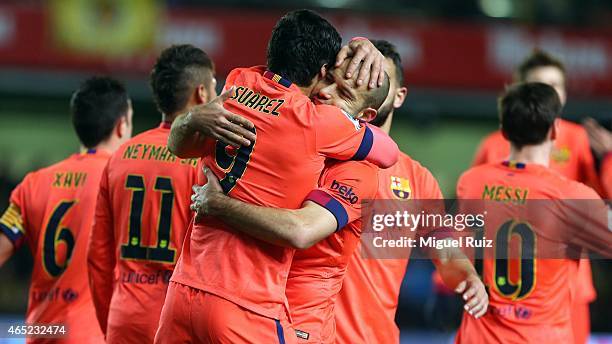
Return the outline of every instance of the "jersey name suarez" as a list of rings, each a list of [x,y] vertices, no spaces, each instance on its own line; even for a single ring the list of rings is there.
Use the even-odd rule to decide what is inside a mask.
[[[337,107],[313,104],[298,87],[287,80],[267,71],[262,67],[236,69],[229,74],[226,83],[226,88],[236,86],[236,93],[223,104],[227,110],[243,116],[254,123],[257,139],[248,146],[232,149],[222,142],[208,141],[201,159],[219,179],[224,192],[232,197],[251,204],[291,209],[299,208],[307,194],[316,186],[327,157],[348,161],[361,151],[369,151],[373,142],[366,139],[367,127],[356,128]],[[217,295],[261,315],[278,319],[286,304],[285,286],[294,250],[269,244],[235,231],[212,217],[204,223],[197,223],[192,226],[172,280],[179,283]]]

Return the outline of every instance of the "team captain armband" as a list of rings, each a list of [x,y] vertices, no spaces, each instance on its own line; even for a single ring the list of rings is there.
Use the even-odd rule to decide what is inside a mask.
[[[325,208],[332,213],[332,215],[336,218],[337,224],[336,232],[337,231],[342,228],[348,223],[349,217],[347,212],[343,205],[337,200],[333,197],[327,193],[321,190],[312,190],[308,195],[305,200],[314,202]]]
[[[0,219],[0,232],[7,236],[16,248],[20,247],[24,239],[25,231],[23,226],[23,222],[20,210],[15,204],[11,203]]]
[[[397,161],[399,157],[399,149],[396,143],[386,134],[380,129],[369,124],[366,124],[364,136],[360,145],[352,160],[367,160],[383,168],[387,168],[393,166]]]

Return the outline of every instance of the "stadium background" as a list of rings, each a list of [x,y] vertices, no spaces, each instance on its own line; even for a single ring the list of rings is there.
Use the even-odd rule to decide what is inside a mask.
[[[608,0],[321,0],[223,0],[122,1],[118,0],[2,0],[0,7],[0,210],[5,210],[10,192],[27,172],[60,160],[79,149],[69,121],[68,106],[70,94],[84,77],[93,74],[110,74],[125,82],[134,102],[135,134],[156,125],[160,117],[152,102],[147,82],[148,73],[158,52],[171,43],[191,43],[207,51],[215,60],[220,87],[230,68],[264,63],[266,42],[276,20],[288,9],[313,8],[325,14],[339,30],[345,40],[355,36],[386,39],[395,44],[402,55],[409,94],[403,108],[396,112],[392,135],[403,150],[421,162],[433,172],[447,197],[454,196],[454,184],[460,173],[468,168],[479,141],[496,127],[496,96],[511,79],[512,68],[536,45],[562,58],[569,72],[569,98],[564,117],[577,121],[586,116],[594,117],[609,128],[612,120],[612,1]],[[430,279],[431,264],[425,261],[412,261],[402,290],[398,321],[407,342],[446,342],[459,320],[460,306],[453,297],[436,299]],[[22,250],[0,270],[0,319],[19,319],[25,311],[31,259],[27,250]],[[592,265],[599,298],[592,305],[592,326],[595,333],[612,333],[612,263],[598,260]]]

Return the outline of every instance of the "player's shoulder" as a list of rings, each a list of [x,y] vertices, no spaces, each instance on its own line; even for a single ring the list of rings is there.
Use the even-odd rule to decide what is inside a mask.
[[[325,172],[329,175],[335,175],[339,174],[351,176],[368,177],[377,175],[379,171],[378,167],[371,163],[366,161],[357,161],[353,160],[343,161],[338,161],[334,160],[326,163]]]
[[[471,167],[465,171],[461,174],[458,180],[458,184],[467,183],[474,181],[478,181],[482,180],[487,176],[498,172],[500,163],[496,162],[494,163],[487,163]]]
[[[568,178],[560,174],[556,174],[553,176],[549,177],[551,182],[554,182],[559,191],[559,199],[570,199],[568,200],[585,199],[595,200],[601,198],[595,190],[588,186],[582,183]]]
[[[333,161],[326,163],[324,171],[324,178],[328,180],[335,180],[339,182],[346,181],[352,181],[358,183],[373,196],[378,188],[378,180],[379,168],[373,164],[366,161],[354,161],[351,160],[347,161]]]
[[[506,140],[503,135],[500,129],[497,130],[493,132],[492,132],[485,136],[485,137],[482,141],[483,145],[494,145],[500,142],[506,142]]]
[[[265,70],[265,66],[254,66],[250,67],[238,67],[231,70],[228,74],[226,78],[226,83],[233,83],[238,78],[243,77],[247,78],[249,77],[253,77],[257,75],[261,75]]]

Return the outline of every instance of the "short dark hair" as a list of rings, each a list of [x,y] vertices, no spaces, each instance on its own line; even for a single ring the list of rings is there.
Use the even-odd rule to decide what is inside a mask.
[[[212,81],[213,62],[205,52],[200,49],[189,44],[173,45],[163,50],[157,60],[150,74],[150,86],[152,90],[154,100],[159,110],[165,114],[170,115],[175,113],[184,109],[194,88],[203,82],[208,83]]]
[[[517,148],[521,148],[527,145],[536,145],[544,142],[550,129],[554,124],[555,119],[560,115],[562,109],[562,105],[558,95],[554,88],[544,83],[535,82],[533,83],[521,83],[510,86],[500,98],[498,103],[501,128],[507,139]]]
[[[299,86],[308,86],[324,64],[333,65],[341,46],[341,37],[337,30],[325,19],[313,11],[307,10],[297,10],[288,13],[281,18],[274,27],[267,49],[267,61],[268,67],[271,71],[288,79]]]
[[[537,68],[544,67],[555,67],[559,69],[565,77],[566,72],[565,68],[562,62],[556,58],[544,51],[539,49],[534,49],[531,54],[527,56],[517,68],[515,73],[515,77],[516,81],[521,82],[526,82],[527,75],[532,71]]]
[[[91,77],[83,82],[73,95],[70,104],[72,121],[74,128],[81,143],[87,148],[93,148],[108,138],[111,134],[113,129],[120,118],[127,115],[129,104],[129,97],[123,84],[116,80],[109,77]]]
[[[364,101],[363,108],[369,107],[375,109],[379,109],[383,104],[387,97],[389,93],[390,87],[390,79],[387,73],[385,71],[384,80],[382,86],[369,89],[366,85],[366,90],[364,93]]]
[[[375,47],[382,53],[384,57],[392,60],[395,68],[395,73],[397,77],[397,86],[401,87],[404,83],[404,79],[402,62],[401,57],[398,52],[396,46],[388,41],[384,40],[371,40]]]

